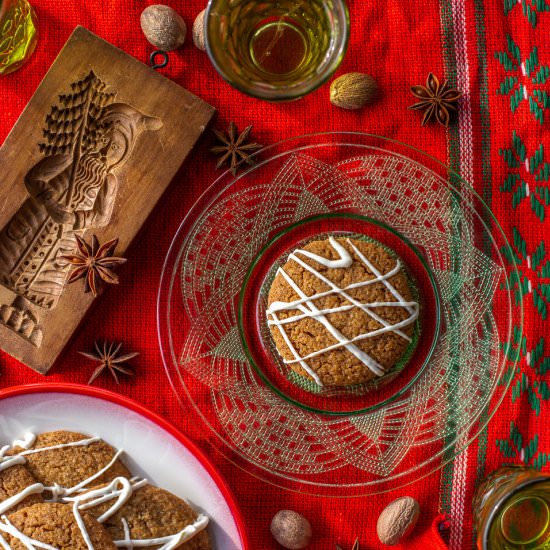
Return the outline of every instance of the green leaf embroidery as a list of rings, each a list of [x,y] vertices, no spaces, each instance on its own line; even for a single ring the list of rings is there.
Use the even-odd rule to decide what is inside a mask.
[[[527,74],[527,76],[530,76],[534,69],[539,63],[538,62],[538,49],[535,45],[532,50],[529,56],[526,58],[525,63],[525,70]]]
[[[512,71],[517,69],[517,65],[510,57],[507,52],[496,52],[495,55],[499,62],[502,64],[506,71]]]
[[[524,163],[526,156],[526,148],[523,142],[519,136],[513,131],[512,139],[512,143],[517,156],[520,161]]]
[[[519,231],[516,227],[513,227],[513,241],[514,245],[524,259],[527,257],[527,246],[526,242],[521,235]]]
[[[517,458],[526,466],[531,466],[538,470],[546,465],[550,457],[550,453],[544,453],[539,450],[539,437],[537,433],[529,440],[524,447],[524,439],[522,433],[513,421],[511,421],[509,439],[498,439],[494,442],[506,459]]]
[[[542,66],[532,79],[533,83],[538,84],[543,84],[546,82],[550,75],[550,68],[547,66]]]
[[[521,55],[519,47],[517,46],[509,34],[506,38],[508,50],[518,64],[521,64]]]
[[[537,270],[545,256],[546,252],[545,251],[545,245],[544,241],[540,241],[539,245],[533,254],[532,259],[532,265],[535,270]]]
[[[550,75],[550,66],[540,65],[538,57],[538,47],[534,47],[526,58],[522,61],[521,50],[509,35],[507,35],[507,51],[495,52],[495,56],[504,69],[506,74],[497,89],[497,94],[509,96],[511,112],[515,112],[523,101],[528,100],[529,110],[540,124],[544,124],[544,111],[550,107],[550,97],[545,90],[538,89],[545,84]],[[529,84],[529,88],[535,87],[529,95],[526,84]]]
[[[534,29],[537,24],[537,14],[540,13],[550,11],[550,7],[545,0],[521,0],[504,0],[504,12],[507,16],[517,4],[522,4],[522,13]]]
[[[500,149],[499,153],[510,169],[500,188],[502,192],[512,193],[512,208],[517,208],[523,200],[529,198],[531,209],[541,222],[545,220],[547,207],[550,206],[550,188],[541,185],[530,186],[526,180],[531,177],[538,182],[546,182],[550,180],[550,163],[545,160],[545,150],[542,142],[530,158],[527,154],[526,147],[519,135],[513,130],[511,148]]]
[[[550,107],[550,97],[545,90],[534,90],[533,93],[533,97],[537,99],[542,105],[543,109]]]
[[[547,254],[543,240],[539,244],[532,253],[528,252],[526,242],[517,228],[512,227],[512,244],[501,248],[501,252],[509,264],[515,264],[518,269],[511,272],[502,287],[514,292],[514,298],[517,304],[521,303],[527,295],[531,295],[535,308],[543,320],[547,320],[550,303],[550,283],[542,280],[550,277],[550,258],[546,258]]]
[[[519,327],[514,327],[512,341],[503,343],[501,347],[506,358],[511,364],[507,368],[506,376],[515,378],[511,385],[511,397],[513,403],[525,395],[529,404],[538,417],[541,412],[541,405],[550,399],[550,390],[546,378],[547,373],[550,369],[550,356],[545,356],[545,341],[543,336],[531,350],[527,352],[527,338],[521,334]],[[521,362],[524,358],[524,364],[530,369],[526,371]],[[506,377],[503,383],[511,379]]]

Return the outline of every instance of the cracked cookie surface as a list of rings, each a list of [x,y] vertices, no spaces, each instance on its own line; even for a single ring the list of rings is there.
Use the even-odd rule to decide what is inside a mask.
[[[55,547],[61,550],[89,550],[87,544],[70,505],[55,503],[40,503],[29,506],[7,515],[9,522],[19,531],[32,539]],[[93,546],[97,550],[115,550],[116,548],[105,528],[86,512],[80,512],[87,533]],[[29,547],[16,537],[4,532],[0,532],[8,542],[12,550],[24,550]]]
[[[186,502],[168,491],[152,485],[147,485],[134,491],[130,498],[119,511],[107,519],[103,524],[113,539],[118,540],[124,539],[124,530],[123,519],[127,522],[132,540],[141,539],[152,539],[172,536],[191,524],[197,519],[198,515]],[[177,547],[187,550],[211,550],[209,536],[206,530],[202,530],[190,540]],[[89,509],[89,513],[97,517],[109,510],[109,503],[104,503]],[[160,546],[150,546],[151,549],[160,548]]]
[[[9,498],[19,494],[28,487],[38,482],[27,469],[25,465],[21,464],[17,464],[0,471],[0,504]],[[18,503],[10,508],[10,512],[15,511],[26,506],[43,502],[42,494],[31,494]]]
[[[391,370],[400,359],[411,342],[418,313],[418,304],[414,301],[408,278],[404,271],[402,262],[380,245],[373,242],[356,239],[338,238],[314,241],[293,252],[275,277],[268,295],[268,322],[276,348],[287,365],[298,373],[326,386],[346,386],[364,383]]]
[[[102,440],[98,440],[89,444],[46,450],[25,456],[27,462],[26,466],[34,478],[47,487],[51,487],[57,484],[63,487],[71,488],[105,468],[114,457],[116,453],[115,449]],[[90,436],[76,432],[64,431],[56,431],[39,434],[34,443],[29,449],[31,450],[88,440]],[[112,466],[94,481],[94,485],[107,482],[118,476],[131,477],[130,471],[117,459]],[[25,449],[16,448],[15,453]]]

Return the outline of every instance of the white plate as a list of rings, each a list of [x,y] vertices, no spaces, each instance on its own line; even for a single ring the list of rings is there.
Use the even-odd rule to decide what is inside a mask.
[[[133,473],[146,478],[153,484],[166,489],[189,502],[194,508],[207,514],[210,519],[208,530],[216,550],[243,550],[247,548],[241,515],[224,481],[198,448],[162,419],[136,403],[113,393],[88,387],[68,384],[45,384],[8,389],[0,392],[0,444],[5,445],[29,432],[37,433],[56,430],[69,430],[100,437],[114,447],[125,449],[124,461]]]

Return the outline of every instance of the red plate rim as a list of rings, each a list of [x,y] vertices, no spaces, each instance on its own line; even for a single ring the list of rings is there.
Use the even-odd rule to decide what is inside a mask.
[[[65,393],[83,395],[105,400],[133,411],[153,422],[180,442],[200,463],[212,478],[226,501],[229,507],[237,528],[243,550],[251,550],[243,516],[232,492],[222,475],[197,445],[171,424],[160,416],[134,400],[111,391],[74,383],[38,383],[14,386],[0,390],[0,400],[14,396],[42,393]]]

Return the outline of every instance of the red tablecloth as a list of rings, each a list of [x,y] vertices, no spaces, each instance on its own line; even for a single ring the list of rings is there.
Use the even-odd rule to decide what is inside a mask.
[[[423,512],[418,533],[426,530],[438,511],[448,512],[452,522],[450,548],[463,550],[473,546],[471,498],[476,481],[505,461],[545,467],[550,448],[547,419],[550,391],[545,375],[550,368],[550,347],[545,341],[550,293],[550,263],[543,239],[548,235],[550,212],[550,153],[543,148],[549,145],[550,91],[550,3],[546,0],[467,0],[355,2],[351,2],[351,40],[348,54],[338,74],[355,70],[371,74],[381,85],[380,101],[359,112],[346,112],[329,106],[327,85],[298,103],[274,105],[247,98],[230,88],[215,72],[204,53],[195,49],[189,36],[184,48],[173,55],[165,74],[215,106],[219,112],[216,125],[224,129],[232,119],[241,127],[254,123],[254,138],[263,145],[304,133],[337,130],[364,131],[391,137],[420,148],[454,167],[473,185],[494,210],[509,239],[520,268],[526,319],[525,333],[503,346],[509,355],[520,354],[521,360],[510,394],[479,440],[445,469],[399,493],[417,497]],[[376,519],[381,509],[398,494],[349,500],[308,497],[269,487],[228,463],[207,444],[208,437],[189,409],[182,410],[168,385],[158,348],[155,321],[155,301],[162,263],[171,239],[186,211],[217,175],[208,149],[212,139],[206,136],[179,174],[127,254],[130,261],[121,271],[121,286],[108,289],[56,364],[48,381],[87,382],[92,367],[75,352],[89,349],[96,338],[123,341],[126,349],[142,353],[134,362],[138,375],[117,387],[109,377],[101,377],[95,384],[131,396],[170,420],[199,443],[226,476],[242,507],[254,549],[277,548],[269,532],[269,520],[278,509],[291,508],[306,514],[315,528],[314,549],[334,550],[336,542],[347,550],[359,536],[362,548],[380,548],[375,532]],[[32,60],[20,71],[0,79],[0,142],[4,139],[74,27],[79,23],[145,62],[152,49],[141,33],[138,15],[148,2],[126,0],[94,2],[33,0],[40,20],[40,42]],[[448,131],[436,124],[420,129],[420,114],[406,109],[413,101],[408,86],[423,83],[429,70],[464,91],[458,119]],[[1,352],[1,387],[45,380]],[[203,3],[197,0],[167,1],[183,15],[190,28]]]

